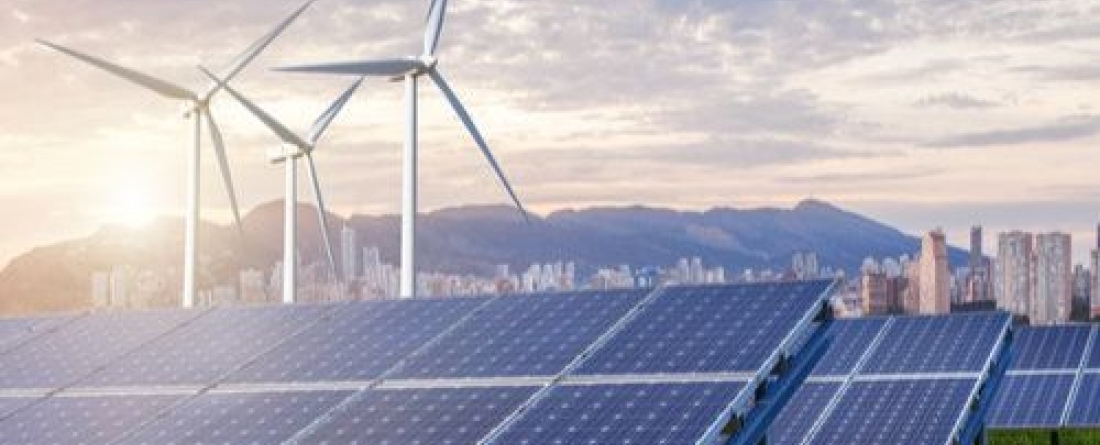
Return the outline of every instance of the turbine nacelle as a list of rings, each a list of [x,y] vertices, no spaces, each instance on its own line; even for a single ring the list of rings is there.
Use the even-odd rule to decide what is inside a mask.
[[[200,100],[198,99],[191,99],[182,103],[180,107],[181,111],[180,112],[184,119],[189,119],[197,115],[204,113],[209,110],[209,99]]]
[[[277,165],[277,164],[281,164],[289,160],[302,158],[312,151],[312,146],[308,149],[290,144],[285,144],[279,147],[270,149],[266,153],[269,163]]]
[[[438,63],[438,58],[431,55],[423,55],[419,57],[411,57],[407,59],[411,62],[418,64],[406,72],[390,77],[390,82],[397,82],[404,81],[408,76],[419,77],[426,74],[430,71],[435,68]]]

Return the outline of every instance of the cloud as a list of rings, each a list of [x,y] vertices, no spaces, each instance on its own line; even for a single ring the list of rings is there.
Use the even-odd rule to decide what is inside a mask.
[[[878,183],[890,181],[902,181],[918,179],[925,179],[936,176],[936,172],[931,170],[924,170],[922,171],[901,171],[879,172],[835,173],[805,176],[790,176],[781,178],[781,181],[797,183],[816,184],[838,184],[845,185],[855,183]]]
[[[1038,143],[1051,143],[1071,141],[1097,135],[1100,131],[1100,116],[1076,116],[1062,119],[1050,124],[1032,127],[960,134],[926,143],[927,147],[940,148],[980,147],[1015,145]]]
[[[1049,66],[1039,66],[1031,65],[1029,66],[1021,66],[1012,68],[1013,71],[1034,76],[1040,79],[1054,81],[1092,81],[1100,79],[1100,67],[1089,65]]]
[[[997,102],[986,100],[955,92],[927,96],[915,102],[914,105],[921,107],[940,107],[958,109],[985,109],[1000,106]]]

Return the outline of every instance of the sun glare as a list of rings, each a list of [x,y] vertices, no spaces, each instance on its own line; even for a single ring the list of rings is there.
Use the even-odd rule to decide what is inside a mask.
[[[116,190],[109,205],[109,218],[111,222],[134,228],[144,227],[155,217],[155,210],[151,197],[140,187],[136,187],[131,184],[123,188]]]

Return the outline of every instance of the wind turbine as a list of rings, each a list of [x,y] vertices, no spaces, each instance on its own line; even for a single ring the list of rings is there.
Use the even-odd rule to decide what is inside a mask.
[[[238,203],[221,132],[210,110],[210,103],[220,88],[217,84],[209,87],[201,94],[161,79],[40,39],[38,43],[85,62],[154,92],[166,98],[184,101],[186,106],[183,116],[187,119],[194,118],[193,148],[189,153],[187,164],[188,189],[185,230],[182,305],[190,308],[196,303],[197,289],[196,285],[200,212],[200,166],[202,127],[205,120],[210,132],[222,177],[232,209],[235,223],[239,232],[243,233]],[[309,0],[275,28],[250,46],[232,62],[223,77],[231,80],[242,71],[316,0]]]
[[[255,104],[205,68],[199,67],[204,74],[223,88],[281,139],[285,145],[279,149],[268,152],[268,159],[273,163],[284,163],[286,179],[283,275],[283,302],[288,304],[296,302],[297,276],[297,163],[302,157],[306,160],[308,173],[317,205],[318,219],[330,267],[338,282],[342,281],[337,268],[328,229],[326,210],[313,157],[313,152],[319,140],[332,122],[362,83],[363,79],[359,79],[331,104],[326,111],[319,116],[305,138],[300,137]]]
[[[427,74],[445,96],[465,126],[517,208],[527,220],[528,215],[469,113],[445,80],[438,67],[438,60],[435,55],[443,29],[447,0],[433,0],[429,9],[422,53],[411,57],[279,68],[280,71],[325,73],[332,74],[379,77],[405,82],[405,98],[407,106],[407,132],[404,146],[400,290],[401,298],[416,298],[416,276],[415,245],[417,208],[417,131],[418,79]]]

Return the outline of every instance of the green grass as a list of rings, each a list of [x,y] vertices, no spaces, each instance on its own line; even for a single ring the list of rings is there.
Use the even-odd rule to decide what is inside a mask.
[[[988,433],[990,445],[1100,445],[1100,430],[1081,430],[1065,429],[1056,431],[1046,430],[992,430]]]

